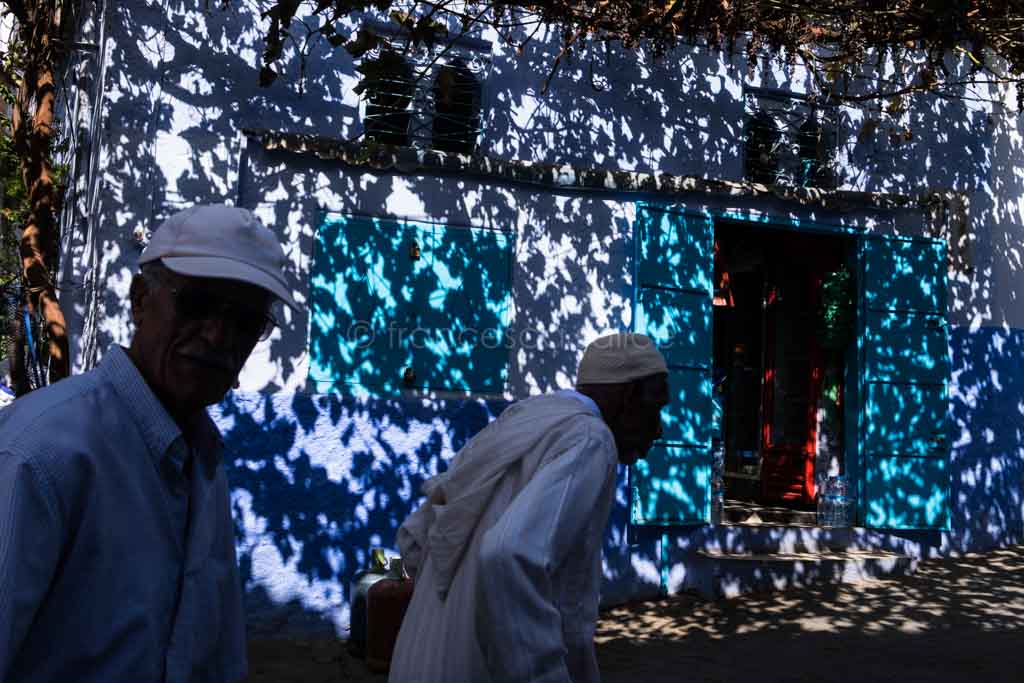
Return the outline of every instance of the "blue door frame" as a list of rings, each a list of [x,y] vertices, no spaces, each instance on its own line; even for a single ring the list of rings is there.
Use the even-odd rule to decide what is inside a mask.
[[[937,263],[944,268],[945,244],[928,238],[870,236],[857,229],[762,215],[753,216],[731,211],[689,211],[682,207],[643,202],[637,205],[634,326],[637,331],[665,333],[666,323],[651,326],[652,286],[661,289],[660,298],[682,299],[699,291],[712,279],[713,264],[707,256],[685,244],[691,256],[702,258],[708,277],[696,278],[684,263],[678,273],[689,273],[684,282],[672,281],[665,287],[650,280],[650,245],[645,242],[644,215],[654,212],[694,224],[706,223],[710,227],[709,242],[713,244],[715,223],[725,220],[761,225],[766,229],[834,235],[852,238],[846,262],[857,275],[857,340],[847,350],[844,405],[845,435],[844,468],[857,502],[857,524],[885,528],[945,528],[948,524],[948,469],[948,440],[944,433],[949,405],[940,389],[948,377],[948,349],[935,333],[938,318],[944,331],[946,308],[945,282],[932,272]],[[687,449],[707,451],[705,457],[691,458],[693,465],[682,470],[673,457],[659,464],[660,452],[651,451],[656,461],[631,470],[632,523],[648,525],[702,524],[709,520],[710,474],[710,431],[699,426],[688,431]],[[889,445],[879,450],[884,431],[877,421],[866,417],[900,405],[920,426],[921,435],[910,429],[901,436],[893,436]],[[936,296],[928,299],[929,287],[914,287],[919,272],[900,253],[919,254],[934,251],[934,261],[917,259],[928,271]],[[885,334],[907,332],[922,343],[917,351],[884,346]],[[881,278],[877,263],[904,268],[905,272],[886,273],[897,285],[868,285],[867,276]],[[658,494],[682,509],[675,516],[654,504]],[[709,355],[705,362],[680,360],[693,367],[711,367],[711,348],[702,346]],[[878,260],[878,248],[889,249],[896,245],[893,258]],[[915,397],[930,399],[925,409],[913,410]],[[703,490],[688,494],[681,485],[684,481]],[[701,397],[698,419],[704,409],[703,396],[691,386],[689,394]],[[679,443],[663,443],[670,455]],[[710,424],[712,407],[708,400],[705,418]],[[938,419],[938,430],[923,423]],[[867,265],[873,258],[876,263],[875,273]],[[666,421],[672,425],[677,415],[669,414]],[[881,376],[886,369],[897,375]]]

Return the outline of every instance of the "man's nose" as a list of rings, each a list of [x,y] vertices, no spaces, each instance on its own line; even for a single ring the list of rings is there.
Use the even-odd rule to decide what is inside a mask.
[[[222,311],[218,311],[216,315],[212,315],[201,322],[201,335],[212,348],[222,348],[234,338],[234,332],[231,318]]]

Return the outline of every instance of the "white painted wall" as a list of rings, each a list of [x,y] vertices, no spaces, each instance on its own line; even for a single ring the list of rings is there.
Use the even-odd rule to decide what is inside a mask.
[[[77,226],[66,251],[73,262],[86,264],[99,288],[75,296],[72,323],[78,369],[96,360],[84,350],[127,341],[130,333],[123,303],[139,246],[131,237],[137,229],[151,230],[168,212],[197,202],[228,201],[269,209],[293,260],[292,283],[302,297],[316,207],[383,215],[448,218],[458,223],[517,228],[517,325],[542,328],[575,319],[560,343],[516,362],[536,369],[514,373],[514,392],[546,388],[541,376],[555,377],[590,335],[630,318],[628,271],[632,197],[548,196],[541,190],[455,180],[361,174],[284,155],[259,160],[259,149],[246,156],[244,127],[348,138],[362,131],[351,60],[343,49],[316,48],[309,58],[304,96],[297,93],[293,60],[272,88],[258,88],[256,71],[262,50],[259,4],[253,0],[232,11],[199,11],[189,3],[152,1],[109,7],[105,19],[106,72],[101,116],[94,131],[102,177],[87,224]],[[555,51],[553,36],[542,33],[519,59],[500,42],[493,42],[491,74],[484,87],[486,127],[480,151],[498,158],[733,180],[742,177],[743,84],[803,91],[808,79],[798,68],[770,65],[749,71],[740,57],[728,60],[695,48],[682,48],[656,64],[616,48],[593,48],[562,68],[545,95],[540,90]],[[976,269],[952,278],[951,316],[957,324],[1024,326],[1024,306],[1016,294],[1023,277],[1018,245],[1024,236],[1022,123],[998,106],[923,98],[902,121],[913,130],[913,140],[893,145],[886,126],[860,137],[863,112],[843,109],[840,148],[844,189],[915,194],[931,188],[963,192],[970,197],[971,226],[976,238]],[[277,368],[253,370],[248,385],[293,387],[304,369],[299,342],[288,330]],[[921,232],[920,220],[911,214],[873,216],[876,225],[911,233]],[[571,280],[576,301],[552,301],[548,283]],[[814,213],[786,205],[747,204],[751,207],[811,218]],[[555,260],[541,266],[536,257],[541,250],[555,253]],[[614,272],[614,286],[594,279]],[[682,198],[687,204],[705,205],[709,199]],[[95,329],[83,329],[84,319],[96,320]]]

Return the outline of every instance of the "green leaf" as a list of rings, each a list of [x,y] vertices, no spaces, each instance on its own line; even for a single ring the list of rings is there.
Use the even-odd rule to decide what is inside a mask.
[[[429,16],[422,16],[416,23],[410,32],[414,44],[423,43],[429,46],[434,44],[448,35],[448,30],[444,25],[438,22],[431,20]]]

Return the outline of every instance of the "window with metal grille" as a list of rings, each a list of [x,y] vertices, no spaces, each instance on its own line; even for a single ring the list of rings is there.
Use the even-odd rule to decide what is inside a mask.
[[[446,152],[469,154],[473,151],[480,128],[480,82],[462,59],[457,58],[439,69],[433,85],[433,98],[434,112],[432,124],[431,147]]]
[[[372,70],[367,69],[364,95],[366,102],[364,122],[365,135],[368,140],[393,145],[408,145],[410,121],[412,114],[410,106],[413,101],[415,90],[412,67],[400,53],[385,49],[371,62]]]
[[[832,188],[836,185],[835,171],[837,108],[833,105],[816,102],[810,98],[789,93],[758,89],[748,89],[745,94],[746,121],[744,146],[745,150],[745,178],[752,182],[773,185]]]
[[[482,84],[490,64],[486,56],[457,46],[448,49],[443,57],[423,50],[406,50],[393,43],[366,55],[358,70],[363,73],[366,86],[363,92],[365,137],[369,140],[392,145],[423,147],[451,153],[472,154],[482,129]]]

